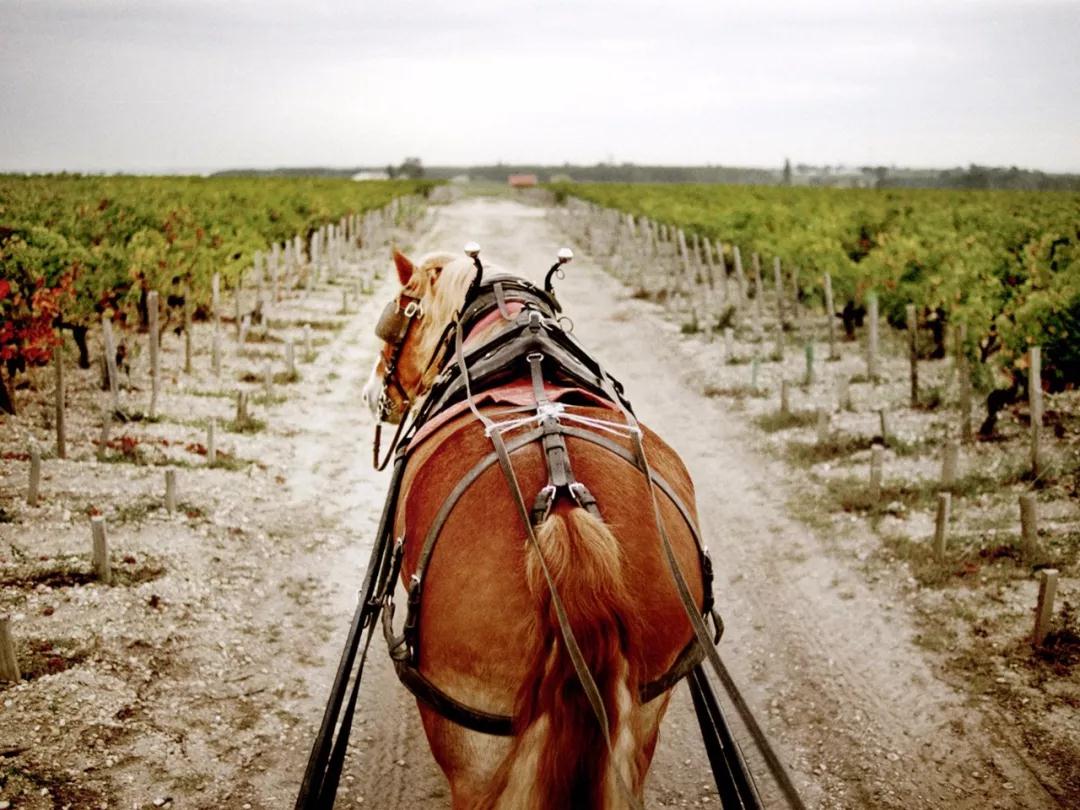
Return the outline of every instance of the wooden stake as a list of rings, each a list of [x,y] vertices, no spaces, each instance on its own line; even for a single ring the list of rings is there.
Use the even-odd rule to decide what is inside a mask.
[[[880,435],[882,443],[887,446],[889,444],[887,419],[886,410],[882,408],[878,410],[880,427]]]
[[[98,579],[107,584],[111,583],[112,578],[110,557],[107,544],[105,521],[103,516],[97,515],[91,517],[92,539],[92,567],[95,575]]]
[[[149,407],[149,415],[152,420],[157,414],[157,405],[160,389],[160,349],[159,344],[160,340],[159,323],[159,296],[157,291],[150,291],[147,296],[148,321],[149,329],[149,351],[151,371],[151,395]]]
[[[867,371],[867,376],[871,382],[876,382],[879,376],[878,369],[878,336],[879,316],[878,299],[876,293],[870,291],[867,295],[868,316]]]
[[[342,297],[341,314],[348,314],[348,292],[347,288],[342,290]]]
[[[917,345],[918,329],[917,317],[915,305],[910,304],[906,306],[906,317],[909,340],[910,386],[910,403],[912,408],[918,407],[919,393],[918,370],[918,349]]]
[[[1034,493],[1026,493],[1019,496],[1019,501],[1021,524],[1021,550],[1024,560],[1033,560],[1039,552],[1037,517],[1037,501]]]
[[[273,394],[273,374],[271,365],[268,361],[264,366],[264,393],[267,399],[271,398]]]
[[[1053,611],[1059,572],[1055,569],[1043,569],[1040,573],[1040,582],[1032,641],[1035,646],[1041,646],[1044,642],[1051,629],[1053,622]]]
[[[306,362],[312,362],[314,359],[314,354],[311,329],[310,325],[305,324],[303,328],[304,353]]]
[[[207,425],[207,443],[206,447],[207,451],[207,466],[213,466],[216,462],[216,450],[215,435],[216,421],[212,418]]]
[[[220,377],[221,369],[221,338],[219,325],[215,324],[212,336],[212,369],[213,373],[216,377]]]
[[[941,479],[940,484],[943,489],[948,489],[954,486],[957,477],[957,473],[960,447],[958,442],[950,441],[944,445],[943,452]]]
[[[177,503],[177,475],[175,469],[170,468],[165,470],[165,500],[166,510],[171,514],[176,511]]]
[[[248,419],[248,413],[247,406],[248,396],[245,391],[237,391],[237,398],[236,416],[235,421],[237,429],[242,429],[247,425]]]
[[[294,345],[290,337],[285,344],[285,359],[287,375],[290,380],[294,378],[297,374],[295,362],[295,354]]]
[[[725,362],[729,364],[734,361],[734,348],[733,344],[734,332],[731,327],[724,327]]]
[[[1043,417],[1043,408],[1041,370],[1041,346],[1032,346],[1029,352],[1029,377],[1028,381],[1029,407],[1031,422],[1031,468],[1033,477],[1038,478],[1042,472],[1041,445],[1041,429]]]
[[[934,541],[934,556],[939,563],[944,561],[945,557],[947,534],[947,526],[949,519],[951,507],[951,493],[943,492],[938,494]]]
[[[754,330],[756,335],[760,338],[763,332],[763,287],[761,274],[760,257],[756,251],[752,255],[752,265],[754,277]]]
[[[826,443],[829,437],[830,414],[826,408],[818,408],[816,415],[816,438],[819,445]]]
[[[972,389],[970,368],[967,357],[966,348],[967,329],[965,324],[960,324],[956,332],[956,363],[959,381],[959,393],[961,414],[960,425],[960,438],[965,443],[973,442],[972,415]]]
[[[189,375],[193,372],[192,327],[192,297],[190,282],[186,282],[184,288],[183,326],[184,334],[184,373]]]
[[[21,681],[21,675],[10,629],[10,617],[3,614],[0,618],[0,679],[15,683]]]
[[[111,316],[105,315],[102,319],[102,328],[105,350],[105,357],[112,403],[112,409],[114,413],[119,412],[119,386],[118,371],[116,363],[116,348],[112,328]]]
[[[751,364],[751,389],[756,392],[758,388],[758,382],[760,362],[759,357],[753,357]]]
[[[829,273],[824,273],[824,290],[826,317],[828,330],[829,350],[828,360],[834,361],[839,358],[836,348],[835,331],[835,315],[831,277]]]
[[[785,314],[782,273],[781,261],[779,257],[774,257],[773,267],[774,283],[777,300],[777,315],[781,333],[785,320]]]
[[[733,250],[734,264],[738,295],[737,305],[741,307],[745,305],[747,298],[747,283],[745,274],[742,263],[740,248],[736,245],[732,245]]]
[[[813,343],[807,343],[804,348],[805,362],[805,370],[804,383],[807,388],[813,385],[815,377],[814,370],[814,357],[815,353]]]
[[[56,444],[57,458],[66,459],[65,400],[65,392],[63,362],[63,341],[54,348],[53,356],[55,375],[55,390],[54,394],[55,402]]]
[[[41,455],[39,447],[35,441],[31,441],[29,449],[30,459],[28,491],[27,489],[27,502],[29,506],[34,507],[38,506],[41,474]]]
[[[884,448],[881,444],[874,444],[871,449],[870,478],[870,491],[872,500],[876,503],[880,501],[881,493],[883,470]]]
[[[786,379],[781,381],[780,390],[780,414],[783,416],[789,416],[791,412],[790,407],[790,399],[789,384]]]
[[[850,386],[848,378],[844,376],[839,376],[836,381],[838,409],[842,411],[852,411],[852,402],[850,392]]]

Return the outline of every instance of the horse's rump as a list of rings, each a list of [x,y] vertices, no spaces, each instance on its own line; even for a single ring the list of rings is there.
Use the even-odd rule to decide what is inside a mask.
[[[537,637],[535,600],[526,578],[526,533],[503,472],[493,463],[464,493],[442,527],[424,573],[419,624],[419,666],[422,673],[449,695],[479,710],[512,714],[514,697],[530,666],[528,643]],[[691,638],[691,628],[663,555],[650,494],[642,472],[609,449],[569,435],[566,440],[575,477],[591,490],[607,528],[617,540],[623,567],[622,575],[640,631],[641,658],[639,677],[644,684],[664,674]],[[470,413],[443,427],[416,450],[406,470],[396,523],[398,536],[406,535],[402,572],[406,582],[415,572],[423,540],[446,496],[492,449],[491,441]],[[698,548],[681,512],[658,490],[661,517],[698,604],[703,600]],[[676,453],[645,428],[644,442],[651,468],[669,483],[676,495],[693,511],[693,487]],[[532,442],[512,452],[513,466],[527,505],[548,480],[540,442]],[[611,410],[573,407],[573,413],[611,421]],[[573,504],[565,497],[558,500],[552,514],[565,516]],[[608,435],[629,451],[634,444],[629,438]]]

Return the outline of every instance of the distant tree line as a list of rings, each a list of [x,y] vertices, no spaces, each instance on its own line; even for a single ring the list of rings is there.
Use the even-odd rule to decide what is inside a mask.
[[[793,168],[787,159],[782,168],[746,168],[715,165],[693,166],[642,165],[630,163],[565,164],[553,165],[500,163],[470,166],[424,166],[420,158],[410,157],[397,166],[332,168],[324,167],[306,167],[263,170],[240,169],[217,172],[221,176],[303,176],[348,177],[362,171],[384,172],[392,178],[449,180],[461,176],[476,180],[505,183],[509,174],[535,174],[541,183],[556,181],[641,183],[703,183],[741,185],[857,185],[880,188],[922,188],[1080,191],[1080,174],[1053,174],[1014,167],[1002,168],[973,165],[943,170],[877,166],[850,168],[799,164]]]

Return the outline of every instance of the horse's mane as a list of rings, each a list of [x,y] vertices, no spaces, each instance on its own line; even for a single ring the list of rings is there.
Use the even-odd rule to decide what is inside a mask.
[[[421,304],[424,314],[425,327],[418,348],[420,355],[426,362],[436,350],[444,331],[465,299],[466,293],[476,274],[476,270],[471,260],[446,252],[426,254],[418,263],[418,272],[422,279]],[[423,382],[423,389],[427,388],[439,370],[433,365]]]

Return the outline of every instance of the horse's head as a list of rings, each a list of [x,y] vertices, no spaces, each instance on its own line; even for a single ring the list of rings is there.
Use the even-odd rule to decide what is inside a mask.
[[[431,361],[440,339],[464,298],[476,272],[471,261],[446,253],[430,253],[415,264],[395,249],[393,257],[401,287],[394,298],[388,302],[376,326],[376,334],[384,344],[362,396],[378,420],[396,423],[403,419],[411,404],[427,391],[439,370]]]

